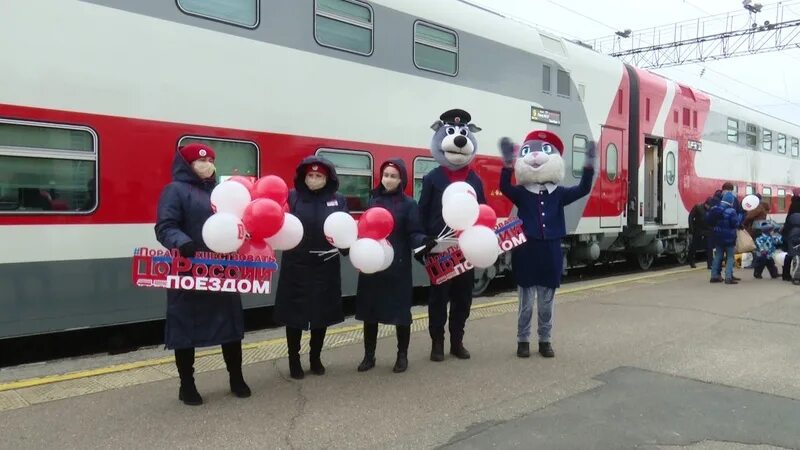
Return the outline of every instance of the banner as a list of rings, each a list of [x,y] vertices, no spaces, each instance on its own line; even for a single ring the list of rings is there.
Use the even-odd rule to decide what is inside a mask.
[[[221,254],[210,252],[199,252],[192,258],[181,257],[177,250],[151,249],[144,247],[134,249],[132,268],[132,280],[135,286],[140,287],[212,292],[224,292],[246,294],[270,294],[272,273],[279,267],[274,257],[268,257],[234,254]]]
[[[441,284],[466,272],[473,268],[472,264],[468,262],[457,244],[450,247],[441,253],[431,254],[426,257],[425,264],[427,272],[432,284],[437,285]],[[498,238],[501,249],[503,253],[507,252],[521,245],[527,241],[526,237],[522,228],[522,221],[517,218],[510,218],[505,221],[497,225],[494,230]]]

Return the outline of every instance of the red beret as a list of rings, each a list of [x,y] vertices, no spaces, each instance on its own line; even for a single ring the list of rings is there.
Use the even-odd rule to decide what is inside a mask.
[[[183,158],[190,164],[202,157],[209,157],[215,160],[215,152],[208,146],[204,144],[192,143],[179,148],[179,151]]]
[[[543,130],[537,130],[528,134],[523,142],[534,140],[544,141],[552,145],[563,155],[564,145],[560,138],[555,134],[549,131]]]
[[[329,172],[328,167],[323,164],[316,163],[312,164],[308,164],[305,169],[305,174],[307,174],[311,172],[314,172],[322,174],[326,176],[326,177],[329,176]]]

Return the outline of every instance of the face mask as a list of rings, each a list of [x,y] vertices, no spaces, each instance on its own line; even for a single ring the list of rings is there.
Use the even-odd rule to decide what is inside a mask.
[[[310,190],[315,191],[321,189],[326,185],[327,179],[326,177],[314,177],[307,175],[305,179],[305,183]]]
[[[401,181],[399,178],[395,178],[384,176],[382,179],[382,184],[386,191],[391,192],[395,191],[399,186]]]
[[[210,178],[214,174],[216,169],[213,163],[206,161],[201,161],[199,160],[192,163],[192,167],[194,171],[201,179],[205,179]]]

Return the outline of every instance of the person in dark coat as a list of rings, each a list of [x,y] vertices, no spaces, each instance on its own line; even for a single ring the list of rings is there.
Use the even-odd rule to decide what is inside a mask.
[[[800,191],[795,191],[792,197],[784,225],[781,230],[781,233],[784,245],[784,249],[787,253],[782,269],[782,280],[787,281],[792,281],[791,270],[791,264],[792,258],[798,253],[794,250],[794,246],[800,244],[800,241],[793,243],[795,238],[800,236]]]
[[[699,203],[693,207],[689,215],[689,232],[691,237],[688,247],[688,257],[690,268],[696,268],[695,260],[695,256],[701,245],[705,246],[707,263],[707,268],[711,270],[713,255],[713,247],[709,238],[710,229],[705,221],[705,216],[707,212],[711,207],[713,201],[713,197],[708,197],[704,203]]]
[[[381,181],[372,193],[368,207],[381,207],[390,211],[394,219],[394,228],[387,239],[393,248],[394,258],[388,269],[371,274],[360,273],[358,279],[355,319],[364,321],[364,338],[365,356],[358,368],[359,373],[375,367],[375,355],[378,327],[378,323],[395,325],[397,337],[397,356],[393,371],[397,373],[404,372],[408,365],[407,355],[410,338],[411,314],[413,291],[412,268],[412,252],[414,248],[425,245],[425,250],[430,250],[436,245],[436,241],[425,234],[419,216],[419,209],[415,200],[404,193],[408,181],[407,170],[402,159],[390,159],[380,166]]]
[[[741,226],[744,216],[735,210],[736,196],[731,192],[725,192],[719,204],[713,207],[706,215],[706,222],[711,226],[715,248],[715,253],[712,265],[711,283],[721,282],[721,266],[723,254],[727,255],[725,284],[738,284],[738,279],[733,278],[733,270],[735,262],[735,250],[737,238],[737,231]]]
[[[341,294],[340,258],[338,254],[334,257],[311,252],[329,251],[335,249],[329,242],[324,233],[324,223],[328,216],[337,211],[348,212],[345,198],[338,193],[339,183],[335,167],[330,161],[321,157],[311,156],[304,159],[296,169],[294,188],[290,192],[288,201],[290,212],[302,222],[304,233],[301,241],[294,249],[283,252],[275,303],[274,315],[275,321],[286,326],[286,332],[291,378],[302,379],[304,375],[299,355],[302,330],[310,330],[310,367],[313,374],[322,375],[326,372],[321,360],[321,351],[328,326],[344,322]]]
[[[229,376],[230,388],[235,395],[242,398],[251,396],[251,392],[242,376],[242,349],[241,344],[244,334],[244,324],[241,298],[239,293],[190,291],[168,289],[167,294],[167,304],[165,334],[165,344],[168,349],[174,349],[176,364],[180,379],[179,399],[189,405],[200,405],[203,401],[195,385],[193,376],[194,370],[195,348],[220,345]],[[197,251],[210,251],[203,241],[202,232],[203,225],[213,213],[210,195],[216,184],[214,163],[215,153],[210,147],[203,144],[190,144],[179,148],[175,155],[172,169],[173,181],[164,188],[159,199],[155,229],[157,240],[168,249],[177,249],[182,257],[192,258]]]
[[[440,115],[440,120],[433,123],[431,127],[435,132],[431,141],[431,154],[440,165],[424,176],[419,203],[421,217],[426,235],[435,237],[448,228],[442,216],[442,199],[445,189],[452,183],[459,181],[468,183],[474,190],[479,204],[486,204],[482,182],[470,166],[477,152],[478,144],[474,134],[481,129],[471,122],[471,115],[462,109],[452,109]],[[468,359],[472,356],[463,344],[465,324],[469,316],[472,302],[472,288],[474,284],[474,269],[471,269],[439,285],[431,285],[429,292],[429,331],[432,342],[430,360],[439,362],[444,360],[444,328],[448,320],[447,306],[450,302],[449,322],[450,342],[450,353],[460,359]],[[439,254],[452,245],[445,240],[435,247],[431,252]]]
[[[563,143],[557,135],[549,131],[537,130],[528,134],[519,151],[519,157],[515,158],[514,144],[507,138],[501,139],[500,148],[504,164],[500,178],[500,190],[518,209],[518,213],[527,241],[512,250],[512,273],[518,286],[520,299],[518,312],[517,355],[522,358],[531,356],[529,345],[534,296],[537,300],[539,353],[544,357],[554,357],[551,336],[555,292],[560,287],[563,268],[562,238],[566,235],[564,208],[590,193],[594,174],[595,142],[590,142],[587,148],[580,184],[570,187],[559,186],[564,177]],[[516,176],[517,186],[511,184],[512,169]]]

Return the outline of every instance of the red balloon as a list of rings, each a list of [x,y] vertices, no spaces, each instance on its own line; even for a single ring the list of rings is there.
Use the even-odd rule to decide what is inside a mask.
[[[384,208],[380,207],[374,207],[366,210],[358,222],[358,238],[369,238],[377,240],[386,239],[392,231],[394,227],[394,220],[392,214]]]
[[[265,240],[246,239],[240,248],[237,253],[243,255],[256,256],[275,259],[275,252]]]
[[[278,203],[278,205],[283,205],[287,202],[289,192],[287,184],[279,177],[274,175],[268,175],[257,180],[252,191],[254,199],[259,198],[263,198],[270,199]]]
[[[289,213],[291,212],[289,207],[288,203],[284,203],[282,208],[283,208],[284,213]]]
[[[479,216],[475,224],[476,225],[481,225],[494,229],[497,224],[497,216],[494,210],[489,205],[483,204],[479,204]]]
[[[252,193],[254,186],[254,184],[252,180],[248,177],[237,175],[233,176],[227,180],[225,181],[230,181],[237,182],[243,185]]]
[[[273,236],[280,230],[283,225],[285,217],[281,206],[273,200],[264,198],[259,198],[251,202],[246,208],[242,217],[242,221],[252,240],[263,240]]]

